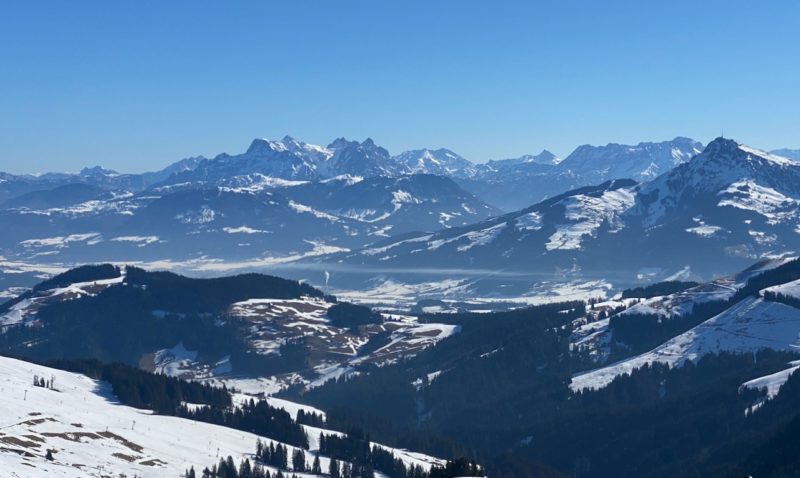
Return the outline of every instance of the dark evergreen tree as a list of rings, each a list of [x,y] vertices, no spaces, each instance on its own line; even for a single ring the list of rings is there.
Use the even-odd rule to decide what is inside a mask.
[[[239,478],[252,478],[252,468],[249,459],[246,459],[241,462],[239,469]]]
[[[339,463],[336,459],[332,458],[331,457],[329,464],[328,470],[328,474],[333,478],[340,478],[340,470]]]
[[[292,467],[294,471],[305,472],[307,469],[307,465],[304,451],[301,449],[295,449],[292,456]]]

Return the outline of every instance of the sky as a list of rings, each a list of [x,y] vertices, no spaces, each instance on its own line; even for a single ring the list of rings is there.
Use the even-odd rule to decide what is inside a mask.
[[[76,171],[95,164],[130,173],[157,169],[184,157],[243,152],[254,137],[280,138],[286,135],[324,146],[339,136],[361,140],[370,137],[393,153],[421,147],[447,147],[476,162],[550,150],[563,157],[580,144],[633,143],[687,136],[706,142],[721,134],[763,149],[800,148],[800,3],[795,0],[559,1],[252,1],[46,1],[0,2],[0,172]]]

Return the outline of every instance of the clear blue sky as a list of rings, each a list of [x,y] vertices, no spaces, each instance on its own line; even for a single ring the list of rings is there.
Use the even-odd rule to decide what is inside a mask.
[[[287,1],[283,2],[129,1],[24,1],[0,3],[0,170],[15,172],[67,170],[98,164],[124,171],[155,169],[182,157],[244,151],[252,138],[292,136],[323,145],[339,135],[359,140],[369,136],[392,152],[421,147],[448,147],[475,161],[520,155],[548,148],[563,157],[579,144],[660,140],[683,134],[707,142],[724,128],[726,135],[765,149],[800,146],[800,1],[595,1],[506,2],[498,1]]]

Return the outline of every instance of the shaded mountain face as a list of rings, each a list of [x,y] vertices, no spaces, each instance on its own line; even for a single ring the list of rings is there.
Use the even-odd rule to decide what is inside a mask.
[[[17,208],[42,209],[61,208],[103,197],[111,197],[112,194],[93,185],[84,183],[72,183],[50,189],[32,191],[10,199],[0,204],[1,208]]]
[[[730,272],[764,255],[777,254],[800,247],[798,200],[800,196],[800,165],[794,161],[741,145],[731,140],[719,138],[708,145],[702,153],[651,181],[638,185],[632,181],[611,181],[599,186],[582,188],[565,193],[531,207],[470,226],[429,234],[416,234],[382,242],[346,256],[345,261],[355,264],[388,267],[466,267],[479,269],[533,272],[548,274],[568,270],[580,270],[584,274],[609,278],[630,279],[665,276],[689,270],[701,277]]]

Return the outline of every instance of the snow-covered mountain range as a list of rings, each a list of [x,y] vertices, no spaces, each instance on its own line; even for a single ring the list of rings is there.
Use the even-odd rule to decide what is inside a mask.
[[[0,173],[0,202],[33,191],[41,191],[68,184],[81,183],[108,190],[126,190],[135,193],[153,186],[180,185],[220,185],[240,177],[261,176],[290,181],[318,181],[344,175],[363,177],[383,176],[392,177],[414,174],[432,174],[461,180],[466,188],[491,204],[497,202],[507,210],[518,209],[568,189],[623,178],[646,180],[688,159],[702,149],[702,144],[684,137],[659,143],[643,143],[633,146],[610,144],[603,146],[582,145],[563,160],[546,150],[536,155],[526,155],[516,158],[474,163],[446,148],[410,150],[393,156],[369,138],[361,142],[338,138],[326,146],[314,145],[286,136],[280,140],[254,139],[245,152],[238,154],[223,153],[211,158],[197,157],[180,160],[158,171],[136,174],[121,173],[98,166],[84,169],[78,173],[49,173],[38,175],[15,175]],[[525,194],[505,194],[516,198],[513,204],[492,188],[504,184],[512,187],[512,193],[523,182],[540,192]],[[540,183],[535,182],[540,176],[548,179]]]
[[[637,183],[631,180],[618,180],[570,191],[516,212],[489,219],[478,224],[431,233],[421,233],[385,240],[358,251],[343,255],[344,262],[370,267],[434,267],[454,269],[468,267],[484,270],[550,273],[573,270],[592,276],[632,280],[695,273],[699,278],[731,272],[760,257],[797,249],[800,245],[798,202],[800,195],[800,163],[748,147],[719,137],[693,158],[647,182]]]
[[[649,180],[692,158],[702,150],[703,144],[688,138],[678,137],[673,140],[655,143],[645,142],[634,145],[609,144],[604,146],[582,145],[562,160],[546,150],[538,155],[498,161],[490,161],[477,167],[475,174],[457,179],[462,186],[487,201],[506,211],[518,210],[569,190],[591,185],[596,185],[612,179],[632,179],[640,182]]]
[[[286,137],[279,141],[256,139],[244,153],[183,160],[157,172],[137,175],[116,173],[96,166],[76,174],[2,175],[0,225],[8,232],[0,238],[0,251],[9,269],[25,273],[0,277],[5,286],[33,285],[32,271],[86,262],[137,261],[156,266],[201,271],[255,269],[305,261],[315,272],[297,269],[286,274],[326,283],[333,273],[333,286],[351,288],[348,275],[354,268],[369,281],[388,270],[447,269],[596,277],[612,280],[650,280],[683,272],[703,277],[732,271],[759,257],[798,248],[796,204],[800,195],[796,162],[788,157],[767,153],[720,138],[706,146],[687,138],[634,145],[581,146],[563,160],[545,150],[538,155],[474,164],[448,149],[422,149],[393,155],[370,139],[360,142],[339,138],[324,148]],[[519,280],[516,286],[500,289],[494,281],[486,289],[509,291],[527,287]],[[507,209],[521,207],[505,215],[493,203]]]

